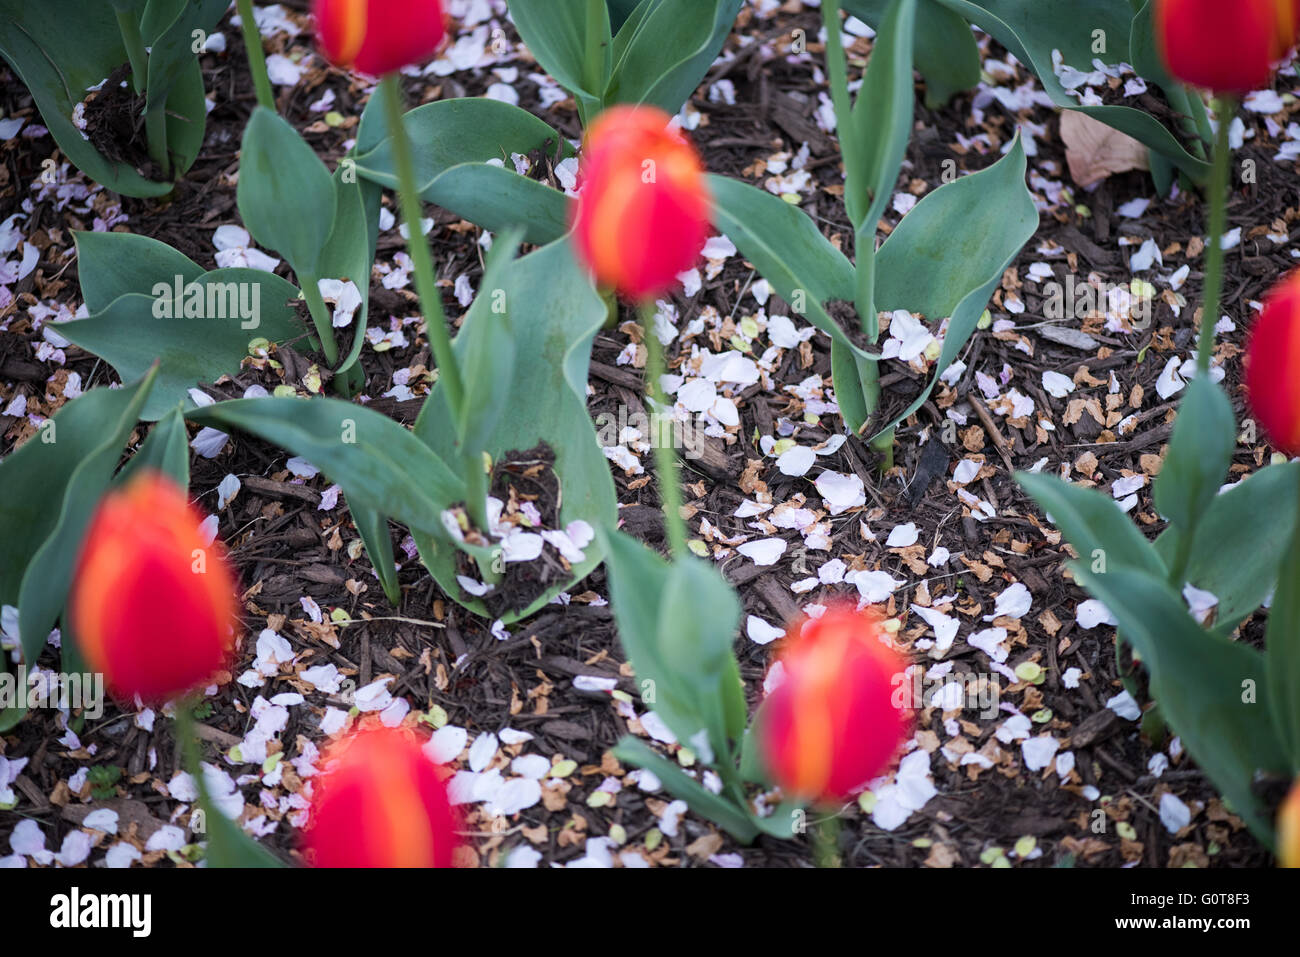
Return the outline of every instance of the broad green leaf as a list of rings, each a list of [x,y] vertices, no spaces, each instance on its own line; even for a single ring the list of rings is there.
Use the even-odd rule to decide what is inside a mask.
[[[1100,491],[1066,482],[1053,476],[1021,472],[1016,474],[1016,480],[1063,533],[1082,561],[1104,573],[1116,573],[1119,569],[1136,568],[1163,580],[1168,573],[1155,549],[1112,498]]]
[[[78,274],[82,296],[89,312],[93,314],[105,309],[116,299],[130,293],[153,295],[156,284],[162,282],[173,286],[176,276],[181,276],[182,285],[198,280],[204,273],[203,268],[166,243],[136,233],[76,231],[73,235],[78,257]]]
[[[739,599],[712,565],[693,557],[684,557],[670,565],[663,586],[659,611],[655,619],[658,630],[658,646],[671,668],[701,689],[715,690],[718,677],[725,673],[727,663],[732,657],[732,644],[739,625],[741,610]],[[700,615],[701,609],[708,609],[708,615]]]
[[[617,34],[625,22],[637,8],[646,5],[640,0],[607,0],[607,4],[611,26],[611,32]],[[656,0],[648,0],[652,3]]]
[[[727,799],[706,789],[674,763],[660,755],[639,739],[626,735],[611,752],[622,762],[645,768],[653,773],[673,796],[682,800],[695,812],[713,821],[742,843],[749,844],[758,836],[759,829],[752,817]]]
[[[1003,274],[1038,228],[1039,216],[1025,182],[1026,159],[1019,135],[1006,155],[989,168],[944,185],[925,196],[899,223],[876,255],[875,307],[879,311],[907,310],[933,321],[950,318],[933,379],[905,412],[878,430],[878,436],[916,412],[929,396],[943,371],[953,362],[976,329],[980,317]]]
[[[832,377],[836,400],[842,420],[850,431],[858,433],[869,419],[879,400],[879,377],[878,362],[861,359],[850,349],[837,342],[832,342]]]
[[[967,23],[959,16],[935,3],[924,0],[918,8],[913,60],[926,85],[925,104],[932,109],[941,109],[955,94],[978,86],[981,74],[981,61],[979,47]]]
[[[755,784],[769,784],[767,773],[763,765],[758,735],[754,726],[752,725],[744,731],[741,741],[739,764],[739,773],[744,781]]]
[[[19,628],[26,662],[33,664],[63,609],[86,527],[121,458],[124,446],[137,421],[156,374],[152,369],[140,381],[119,390],[93,390],[89,395],[104,392],[115,394],[110,398],[101,398],[91,411],[98,429],[94,444],[68,476],[59,504],[56,523],[33,555],[23,574],[18,598]],[[52,504],[47,493],[41,496],[42,501]],[[56,432],[56,442],[65,437]]]
[[[416,531],[443,536],[440,512],[464,497],[463,483],[433,451],[397,422],[361,406],[331,398],[304,399],[267,397],[223,402],[186,412],[188,420],[224,430],[238,430],[254,435],[308,460],[342,488],[347,499],[377,513],[392,517]]]
[[[152,46],[181,13],[187,0],[137,0],[133,3],[122,0],[109,0],[115,7],[122,8],[136,7],[136,15],[142,39],[146,46]]]
[[[395,556],[386,516],[372,509],[349,501],[348,505],[356,528],[386,596],[395,609],[401,605],[401,592],[395,565]]]
[[[214,30],[229,4],[226,0],[196,0],[179,5],[179,10],[167,26],[150,39],[145,113],[164,113],[167,139],[175,174],[183,173],[196,157],[203,141],[207,110],[198,55],[193,49],[195,29],[207,36]]]
[[[361,297],[361,303],[354,314],[350,328],[353,336],[351,348],[336,370],[336,374],[344,374],[357,363],[364,345],[369,313],[370,275],[375,258],[378,230],[378,219],[382,198],[380,186],[355,176],[355,170],[345,164],[340,164],[332,179],[337,205],[333,229],[317,263],[321,279],[350,280],[356,285]]]
[[[284,868],[285,864],[269,850],[260,844],[237,823],[229,819],[215,806],[208,791],[204,772],[191,770],[191,775],[199,790],[199,803],[204,813],[207,841],[204,859],[210,868]]]
[[[1195,535],[1201,517],[1215,498],[1228,473],[1235,445],[1236,425],[1231,404],[1222,389],[1205,376],[1198,376],[1191,381],[1180,404],[1174,430],[1164,462],[1153,488],[1154,503],[1158,511],[1184,535]]]
[[[635,673],[643,704],[655,711],[681,742],[686,743],[708,725],[707,703],[702,699],[698,688],[682,673],[691,663],[675,661],[664,648],[658,621],[665,605],[664,595],[673,567],[646,545],[610,527],[597,531],[607,547],[606,570],[620,643]]]
[[[618,73],[621,65],[646,18],[660,5],[660,0],[616,0],[626,7],[625,14],[617,17],[613,2],[606,4],[610,7],[611,28],[613,35],[611,51],[611,77]]]
[[[912,68],[912,53],[917,0],[894,0],[880,27],[859,93],[848,118],[839,115],[839,133],[845,157],[846,175],[845,203],[859,239],[859,261],[866,251],[874,252],[876,225],[891,197],[911,134],[915,96]],[[832,6],[826,11],[828,15],[828,55],[843,59],[837,8]],[[858,298],[861,311],[870,308],[870,298]],[[863,319],[874,320],[874,314]]]
[[[913,59],[926,84],[926,106],[937,110],[956,93],[975,87],[980,82],[981,64],[979,48],[966,21],[934,0],[922,0],[917,7]],[[888,8],[887,0],[843,0],[843,8],[878,31]]]
[[[600,110],[602,95],[609,78],[611,37],[609,11],[602,0],[509,0],[509,11],[521,38],[543,69],[575,97],[584,121]]]
[[[75,108],[86,99],[88,89],[98,84],[128,59],[112,5],[81,0],[0,0],[0,53],[32,94],[43,122],[72,164],[106,187],[124,195],[142,197],[161,196],[171,191],[172,183],[149,180],[125,162],[109,160],[84,137],[72,119]]]
[[[1275,728],[1290,758],[1292,771],[1300,773],[1300,518],[1293,520],[1289,546],[1284,556],[1270,613],[1266,648],[1269,698]],[[1294,503],[1300,500],[1300,473],[1292,473],[1284,494]]]
[[[1079,17],[1077,0],[936,0],[991,35],[1022,62],[1030,65],[1053,101],[1060,107],[1076,109],[1133,137],[1159,153],[1200,183],[1208,179],[1209,165],[1186,151],[1173,134],[1150,114],[1128,106],[1079,106],[1079,100],[1064,89],[1055,72],[1052,53],[1058,49],[1066,65],[1082,70],[1090,69],[1094,57],[1107,63],[1132,62],[1129,44],[1135,12],[1132,0],[1092,0],[1086,17]]]
[[[258,105],[244,130],[237,190],[238,207],[245,226],[258,243],[282,254],[302,282],[321,276],[318,265],[335,220],[337,199],[330,173],[311,147],[286,120],[264,107]]]
[[[659,0],[644,7],[644,14],[631,22],[633,35],[625,39],[621,31],[615,42],[616,56],[622,51],[603,94],[603,105],[607,107],[617,103],[647,104],[657,106],[670,114],[676,114],[699,85],[721,49],[743,4],[743,0]]]
[[[188,489],[190,482],[188,437],[183,416],[178,405],[159,419],[139,449],[119,472],[114,484],[119,485],[128,480],[141,470],[150,469],[168,475],[181,489]]]
[[[518,225],[526,227],[525,241],[537,244],[551,243],[567,233],[568,200],[562,192],[516,173],[511,154],[531,155],[535,163],[557,162],[573,152],[559,132],[522,109],[494,100],[482,98],[460,98],[427,104],[406,113],[403,122],[412,143],[417,183],[424,198],[494,232]],[[396,187],[390,140],[386,135],[363,150],[359,134],[356,161],[357,173],[388,188]],[[382,126],[379,115],[371,122],[369,106],[361,124],[368,139]]]
[[[516,344],[509,307],[509,294],[506,288],[507,271],[519,245],[519,230],[495,239],[476,297],[462,324],[462,332],[457,338],[457,359],[464,383],[464,400],[455,424],[461,450],[472,457],[478,455],[490,445],[493,433],[508,408],[511,393],[501,385],[511,380],[516,366]],[[473,327],[473,334],[466,335],[463,329]]]
[[[495,335],[490,309],[502,303],[512,326],[515,352],[520,358],[509,381],[489,383],[502,393],[494,400],[518,414],[501,415],[483,447],[495,462],[511,451],[525,451],[544,441],[556,452],[554,468],[561,490],[561,526],[580,519],[595,527],[615,523],[617,506],[615,489],[585,403],[591,343],[606,318],[606,307],[575,260],[567,240],[540,249],[502,266],[500,282],[493,280],[494,288],[482,288],[452,346],[463,364],[476,337]],[[447,462],[460,461],[456,429],[441,389],[435,385],[415,426],[415,434]],[[414,534],[423,561],[446,592],[475,613],[487,614],[482,601],[465,596],[456,580],[456,553],[444,536],[442,546],[429,535]],[[572,580],[557,582],[526,609],[504,616],[507,624],[532,614],[560,591],[585,577],[603,558],[599,540],[585,548],[585,560],[572,566]]]
[[[188,61],[173,85],[163,107],[168,150],[171,158],[173,176],[178,178],[188,170],[197,158],[204,142],[206,127],[207,102],[201,67],[196,57]]]
[[[740,622],[741,606],[736,594],[712,565],[693,557],[683,557],[669,566],[655,620],[658,629],[657,644],[664,663],[672,672],[665,677],[681,687],[690,689],[698,702],[711,745],[718,761],[730,760],[732,739],[737,739],[744,724],[744,699],[732,646]],[[735,707],[738,699],[741,707],[740,721],[736,721]],[[701,609],[709,609],[707,616],[701,614]]]
[[[1150,674],[1153,697],[1187,749],[1259,840],[1272,845],[1272,820],[1251,787],[1257,772],[1289,772],[1291,765],[1283,751],[1271,715],[1264,656],[1248,646],[1206,632],[1190,617],[1180,595],[1160,577],[1133,566],[1096,575],[1084,561],[1070,564],[1079,582],[1107,606],[1120,622],[1120,629],[1139,654]]]
[[[1134,16],[1130,26],[1129,43],[1129,62],[1140,76],[1150,82],[1158,85],[1168,93],[1174,87],[1179,86],[1168,73],[1158,48],[1154,25],[1154,3],[1150,0],[1144,0],[1141,8]]]
[[[202,298],[203,316],[166,316],[167,308],[175,304],[175,284],[173,279],[163,278],[155,296],[128,292],[88,318],[60,324],[59,331],[65,338],[108,361],[126,381],[140,376],[156,361],[161,361],[157,382],[141,412],[144,419],[153,421],[179,403],[193,407],[187,391],[202,382],[211,382],[239,371],[242,359],[248,355],[250,342],[261,337],[278,344],[300,337],[306,332],[292,304],[299,297],[297,288],[274,274],[246,268],[232,268],[203,273],[189,286],[182,287],[182,305],[190,301],[196,311]]]
[[[824,237],[807,214],[769,193],[728,177],[709,175],[708,180],[715,202],[715,224],[736,246],[743,257],[754,265],[759,273],[790,306],[791,310],[826,333],[837,344],[865,361],[875,361],[870,354],[855,347],[838,322],[828,314],[824,305],[831,301],[853,302],[855,294],[855,272],[849,260]]]
[[[24,576],[32,559],[56,530],[71,481],[79,465],[92,458],[105,441],[105,437],[126,414],[138,392],[128,389],[94,389],[69,402],[27,442],[0,462],[0,485],[6,492],[0,499],[0,564],[0,605],[18,606]],[[27,661],[32,662],[46,641],[46,634],[23,635],[23,645]]]
[[[807,815],[802,805],[787,801],[780,804],[766,818],[751,814],[751,819],[762,832],[782,840],[791,840],[796,832],[796,824],[805,824]]]
[[[1229,635],[1244,619],[1258,609],[1277,584],[1278,570],[1288,547],[1289,531],[1300,512],[1293,490],[1300,479],[1300,462],[1266,467],[1226,491],[1215,496],[1201,516],[1184,578],[1191,584],[1218,597],[1215,631]],[[1157,540],[1157,548],[1168,565],[1173,559],[1174,529],[1168,528]]]

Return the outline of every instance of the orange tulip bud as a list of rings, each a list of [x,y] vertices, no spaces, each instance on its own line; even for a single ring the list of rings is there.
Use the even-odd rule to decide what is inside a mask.
[[[699,155],[683,134],[667,128],[671,117],[655,107],[616,106],[602,113],[588,129],[579,176],[580,194],[571,214],[577,252],[601,285],[613,288],[629,299],[642,302],[673,287],[677,275],[693,266],[708,236],[711,203]]]
[[[103,674],[111,692],[122,700],[137,696],[147,703],[160,703],[210,682],[231,661],[238,610],[235,581],[219,542],[208,543],[200,530],[201,516],[188,502],[184,491],[162,473],[146,471],[134,477],[120,488],[109,491],[98,505],[85,534],[70,595],[70,618],[76,640],[90,667]]]
[[[436,52],[445,35],[444,15],[439,0],[315,0],[313,11],[316,21],[318,45],[322,54],[334,65],[374,76],[380,76],[426,60]]]
[[[1281,59],[1296,41],[1297,4],[1292,0],[1158,0],[1155,10],[1155,30],[1157,43],[1169,73],[1182,83],[1211,89],[1216,92],[1241,94],[1268,86],[1273,63]]]
[[[1277,841],[1279,866],[1286,868],[1300,868],[1300,777],[1279,809],[1277,824]]]
[[[903,660],[889,645],[878,614],[846,606],[829,608],[821,617],[790,629],[779,658],[784,674],[781,683],[767,696],[760,712],[759,743],[771,779],[789,796],[822,804],[842,800],[883,772],[909,733],[912,715],[894,701],[895,680],[906,670]]]
[[[1276,286],[1266,299],[1262,312],[1255,320],[1248,342],[1245,379],[1249,404],[1260,425],[1277,448],[1291,456],[1300,455],[1300,271],[1296,271]]]
[[[416,736],[406,729],[377,727],[349,735],[326,751],[323,776],[315,779],[302,843],[309,863],[320,867],[450,867],[457,844],[456,819],[437,767],[424,752]]]

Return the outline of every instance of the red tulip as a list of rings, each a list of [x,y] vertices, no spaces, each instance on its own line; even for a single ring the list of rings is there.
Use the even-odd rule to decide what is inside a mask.
[[[693,266],[708,236],[711,203],[700,158],[691,143],[678,131],[667,129],[671,117],[655,107],[616,106],[602,113],[588,129],[580,171],[580,195],[571,213],[577,252],[600,283],[639,303],[673,287],[677,275]]]
[[[315,0],[313,10],[316,22],[318,45],[322,54],[334,65],[374,76],[381,76],[409,65],[425,61],[437,51],[445,36],[444,14],[439,0]]]
[[[760,712],[759,743],[770,777],[788,796],[823,804],[841,801],[883,772],[909,733],[912,715],[894,703],[895,679],[905,671],[904,661],[887,643],[879,615],[871,611],[860,613],[849,606],[828,609],[822,617],[791,628],[779,659],[784,668],[784,680],[766,697]]]
[[[406,729],[378,727],[351,734],[326,751],[324,774],[315,781],[302,842],[309,862],[318,867],[450,867],[457,843],[456,821],[442,778],[414,734]]]
[[[1300,455],[1300,271],[1296,271],[1275,288],[1266,299],[1263,310],[1255,321],[1248,341],[1245,379],[1249,404],[1254,414],[1276,448],[1291,456]]]
[[[1300,779],[1299,777],[1279,810],[1277,825],[1277,840],[1279,865],[1285,868],[1300,868]]]
[[[1155,10],[1155,31],[1158,45],[1169,73],[1183,83],[1223,93],[1240,94],[1269,86],[1272,67],[1294,45],[1299,18],[1296,0],[1158,0]]]
[[[237,619],[236,583],[219,542],[209,544],[200,532],[201,516],[189,503],[183,490],[160,472],[142,472],[118,489],[108,492],[99,504],[85,534],[70,595],[70,619],[78,645],[92,669],[102,673],[114,695],[124,700],[137,696],[147,703],[160,703],[204,685],[231,662]]]

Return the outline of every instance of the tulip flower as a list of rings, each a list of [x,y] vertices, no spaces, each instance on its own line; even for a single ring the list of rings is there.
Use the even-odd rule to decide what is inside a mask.
[[[326,751],[323,775],[315,780],[302,841],[309,863],[319,867],[450,867],[457,843],[456,820],[437,767],[424,752],[418,738],[406,729],[381,727],[354,732]]]
[[[678,274],[693,266],[708,236],[711,202],[700,157],[682,133],[668,128],[670,116],[655,107],[616,106],[602,113],[588,129],[579,176],[580,195],[571,213],[577,252],[601,285],[615,289],[629,299],[642,303],[672,287]]]
[[[1268,86],[1272,67],[1295,44],[1298,21],[1296,0],[1158,0],[1155,9],[1155,30],[1158,46],[1169,73],[1183,83],[1227,94],[1241,94]]]
[[[374,76],[380,76],[394,72],[405,66],[422,62],[435,53],[445,36],[444,14],[439,0],[315,0],[313,10],[316,22],[318,45],[322,54],[334,65]]]
[[[1279,810],[1277,824],[1277,841],[1279,865],[1285,868],[1300,868],[1300,778],[1298,778]]]
[[[79,647],[92,669],[102,673],[112,693],[123,701],[136,697],[147,703],[160,703],[208,683],[231,662],[237,618],[236,582],[219,542],[209,543],[199,528],[203,517],[189,504],[184,491],[161,473],[146,470],[104,496],[88,525],[76,568],[69,603],[71,625]]]
[[[908,734],[912,715],[894,702],[895,677],[904,673],[904,661],[887,643],[879,615],[846,606],[828,609],[822,617],[791,628],[779,658],[784,673],[781,683],[767,696],[761,708],[758,732],[761,752],[770,777],[790,797],[826,804],[843,800],[884,771]]]
[[[1273,290],[1266,299],[1263,310],[1254,321],[1247,347],[1245,380],[1249,405],[1255,417],[1276,448],[1291,456],[1300,455],[1300,270],[1293,273]]]

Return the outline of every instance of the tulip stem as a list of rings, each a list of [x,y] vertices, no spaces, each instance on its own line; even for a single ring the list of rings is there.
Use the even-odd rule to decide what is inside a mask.
[[[813,822],[812,833],[813,855],[816,866],[820,868],[840,868],[842,864],[839,854],[838,842],[841,826],[838,814],[827,814]]]
[[[647,355],[645,373],[646,393],[658,407],[660,413],[670,417],[668,438],[666,442],[663,431],[655,418],[651,418],[651,440],[654,450],[656,471],[658,475],[661,501],[665,516],[666,532],[671,557],[676,560],[686,555],[687,529],[681,514],[682,496],[676,469],[676,458],[672,442],[674,437],[671,409],[663,393],[661,379],[665,372],[663,347],[654,330],[656,308],[652,300],[647,300],[640,305],[640,315]]]
[[[583,78],[588,93],[599,99],[603,99],[606,78],[605,67],[607,52],[604,37],[608,31],[608,11],[604,0],[587,0],[586,11],[586,45],[583,69]],[[583,121],[584,127],[592,117],[585,117]]]
[[[318,279],[313,276],[303,276],[301,290],[313,322],[328,366],[333,369],[337,366],[339,358],[338,348],[333,333],[332,316],[319,291]]]
[[[466,451],[465,462],[466,496],[466,509],[469,519],[485,538],[490,537],[490,523],[488,517],[486,501],[490,490],[483,451]],[[491,562],[485,566],[479,561],[480,573],[485,584],[496,584],[503,578]]]
[[[133,87],[137,96],[145,91],[147,79],[148,58],[142,38],[138,21],[131,11],[118,8],[116,14],[122,41],[127,53],[131,67]]]
[[[258,103],[274,113],[276,109],[274,94],[270,81],[261,37],[253,12],[252,0],[236,0],[237,11],[241,20],[241,28]]]
[[[387,123],[391,137],[400,209],[408,231],[407,244],[414,271],[417,292],[421,302],[431,347],[453,419],[459,422],[463,401],[463,386],[460,371],[454,355],[428,244],[421,229],[422,200],[416,182],[411,145],[403,124],[403,97],[397,72],[386,74],[381,81],[379,95],[384,99]]]
[[[1210,204],[1209,241],[1203,295],[1203,307],[1197,359],[1197,375],[1205,375],[1209,373],[1223,285],[1224,256],[1223,237],[1226,227],[1226,211],[1231,151],[1229,141],[1229,128],[1235,112],[1236,102],[1231,96],[1220,96],[1215,99],[1215,111],[1218,121],[1218,128],[1214,150],[1209,200]]]

